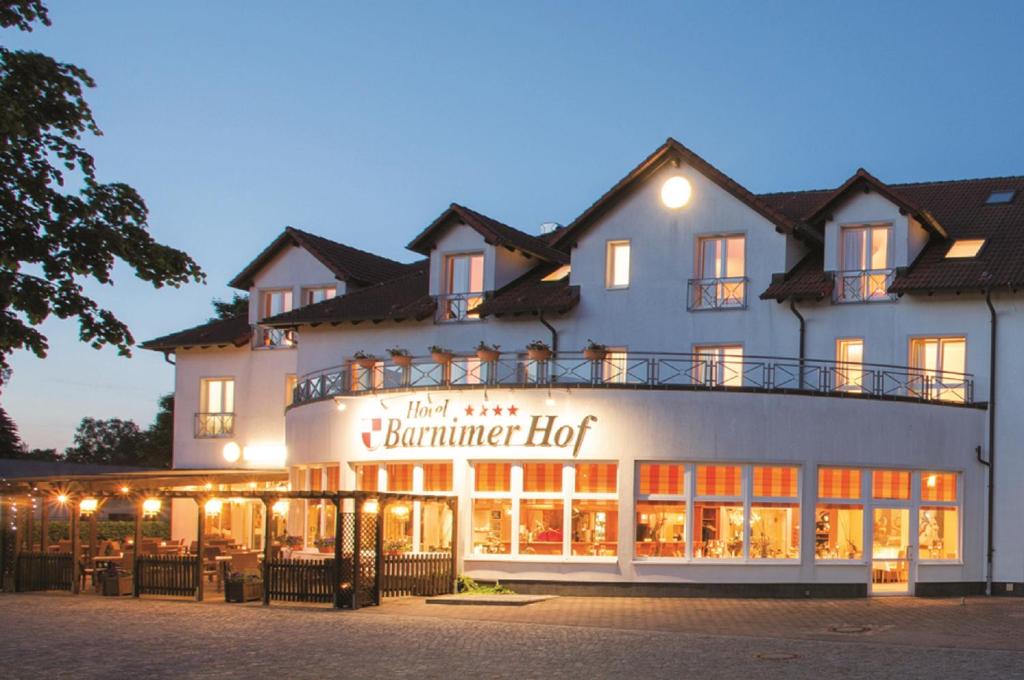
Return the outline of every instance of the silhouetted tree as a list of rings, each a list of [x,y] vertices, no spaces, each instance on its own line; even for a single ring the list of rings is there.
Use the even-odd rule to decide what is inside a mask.
[[[210,321],[228,319],[248,313],[249,305],[248,295],[245,294],[235,293],[231,300],[226,301],[218,299],[213,299],[212,304],[215,314]]]

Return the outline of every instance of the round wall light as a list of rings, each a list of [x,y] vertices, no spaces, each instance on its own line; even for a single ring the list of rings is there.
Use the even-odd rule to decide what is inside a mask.
[[[691,197],[692,189],[688,180],[681,176],[673,176],[666,180],[661,189],[661,199],[664,205],[671,209],[677,209],[681,208],[687,204]]]
[[[223,456],[226,461],[230,463],[234,463],[238,461],[241,455],[241,450],[238,444],[234,442],[229,442],[223,446]]]

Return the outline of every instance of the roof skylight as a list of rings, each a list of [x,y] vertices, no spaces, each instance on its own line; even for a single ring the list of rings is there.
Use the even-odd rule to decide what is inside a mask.
[[[1004,204],[1009,203],[1014,199],[1016,191],[1014,190],[1002,190],[998,191],[992,191],[985,203],[990,205],[994,204]]]
[[[569,276],[571,269],[570,265],[563,265],[558,268],[541,279],[544,282],[554,282],[563,280]]]
[[[945,255],[946,259],[972,258],[976,256],[985,243],[985,239],[959,239],[954,242]]]

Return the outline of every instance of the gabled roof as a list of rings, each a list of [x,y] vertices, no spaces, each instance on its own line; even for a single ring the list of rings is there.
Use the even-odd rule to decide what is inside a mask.
[[[143,342],[140,346],[144,349],[160,351],[172,351],[178,349],[196,347],[205,348],[209,347],[244,346],[249,342],[251,335],[251,328],[246,313],[231,318],[214,320],[197,326]]]
[[[343,281],[366,285],[378,283],[402,274],[406,265],[393,260],[354,248],[289,226],[228,284],[232,287],[247,291],[252,285],[254,277],[263,268],[284,248],[290,246],[303,247],[333,273],[336,278]]]
[[[863,168],[859,169],[843,184],[832,192],[816,209],[803,219],[809,224],[816,225],[828,218],[837,205],[843,201],[849,193],[858,189],[865,191],[874,191],[898,207],[904,212],[911,214],[928,230],[941,237],[948,236],[945,230],[930,213],[919,206],[900,192],[880,181]]]
[[[353,291],[312,305],[308,305],[261,321],[261,325],[276,327],[289,327],[347,322],[421,320],[432,316],[436,307],[436,301],[429,294],[429,260],[424,260],[406,266],[404,275],[382,283]]]
[[[774,224],[779,233],[792,233],[813,241],[820,241],[820,235],[794,219],[782,213],[739,184],[675,139],[669,138],[664,143],[581,214],[560,234],[555,242],[556,247],[566,249],[574,245],[593,223],[621,201],[665,164],[675,162],[689,165],[734,197]]]
[[[454,223],[461,222],[478,232],[488,244],[495,245],[517,250],[527,255],[549,262],[568,263],[569,255],[551,246],[548,241],[526,233],[456,203],[455,202],[407,245],[410,250],[428,256],[439,238]]]
[[[559,314],[567,312],[578,304],[580,297],[579,286],[569,284],[569,276],[556,281],[543,281],[544,278],[561,267],[558,263],[535,268],[493,293],[474,309],[481,317],[490,316],[533,314],[548,312]]]

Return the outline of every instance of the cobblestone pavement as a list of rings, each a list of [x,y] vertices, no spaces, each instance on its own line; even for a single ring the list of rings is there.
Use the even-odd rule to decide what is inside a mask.
[[[774,678],[1024,678],[1024,600],[943,600],[891,599],[836,601],[600,598],[561,598],[520,608],[425,605],[421,599],[402,599],[354,612],[276,604],[270,607],[149,598],[138,600],[52,594],[0,594],[0,675],[6,678],[243,677],[442,678],[728,678],[758,676],[758,680]],[[829,627],[869,626],[869,632],[833,632]]]

